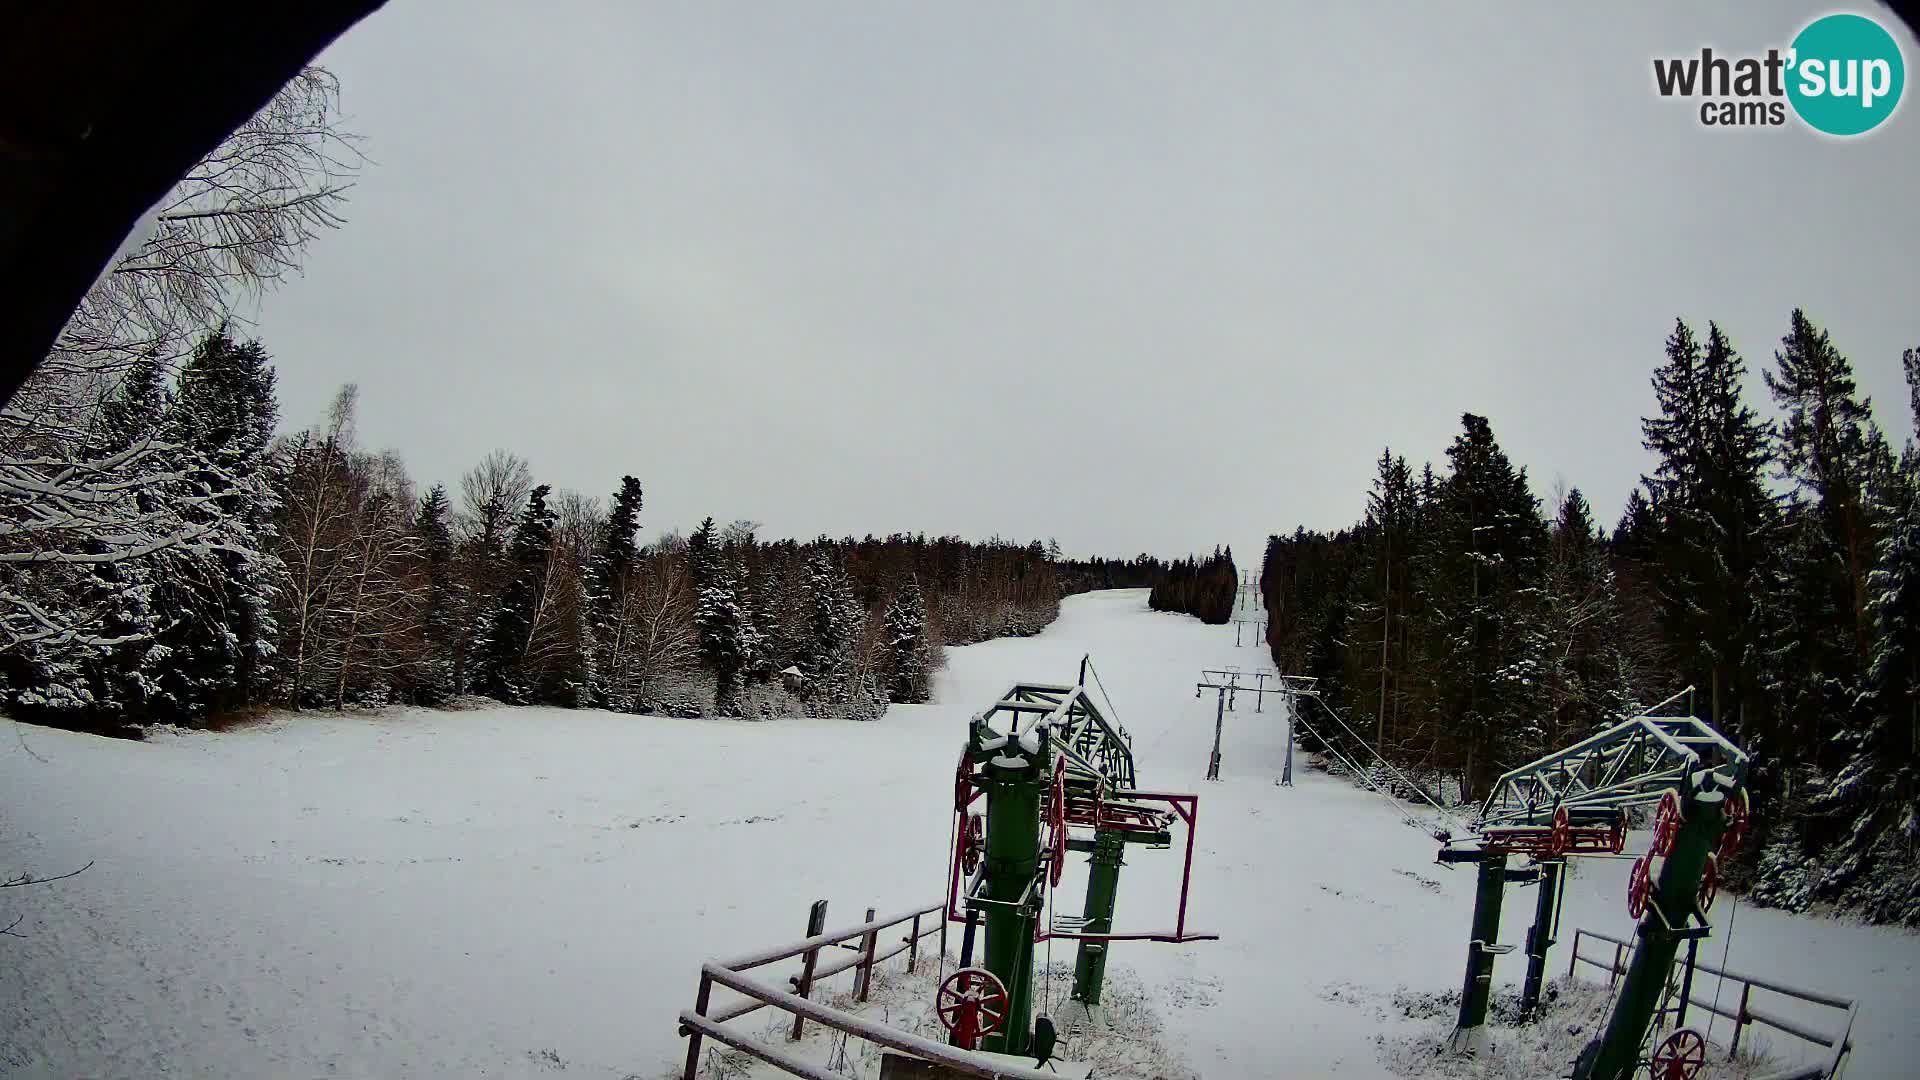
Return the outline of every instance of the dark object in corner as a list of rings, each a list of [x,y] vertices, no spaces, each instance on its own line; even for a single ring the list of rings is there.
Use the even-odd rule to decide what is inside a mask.
[[[47,354],[57,335],[137,220],[199,160],[256,111],[336,37],[382,5],[385,0],[321,0],[284,4],[209,0],[191,5],[136,3],[20,5],[8,13],[0,47],[0,209],[0,281],[9,282],[5,317],[0,319],[0,406],[4,405]]]

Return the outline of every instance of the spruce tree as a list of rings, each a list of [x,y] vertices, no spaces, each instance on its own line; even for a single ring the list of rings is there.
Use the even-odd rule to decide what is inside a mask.
[[[526,662],[533,645],[547,586],[547,562],[551,558],[556,514],[546,503],[552,488],[542,483],[529,492],[527,506],[511,536],[507,549],[512,575],[478,644],[481,690],[509,704],[531,704],[535,691]]]
[[[1395,722],[1402,689],[1399,676],[1404,672],[1405,634],[1414,507],[1413,477],[1406,461],[1386,449],[1376,463],[1376,477],[1368,498],[1366,515],[1356,533],[1357,563],[1350,583],[1354,593],[1349,603],[1347,633],[1348,682],[1353,690],[1348,719],[1359,733],[1371,732],[1376,748],[1388,746],[1397,736]]]
[[[278,634],[272,601],[285,571],[271,552],[276,497],[270,483],[267,452],[277,418],[275,377],[270,358],[259,342],[237,343],[222,331],[203,339],[181,371],[177,391],[163,424],[168,442],[179,447],[184,481],[160,497],[182,498],[191,509],[183,516],[203,529],[188,547],[166,558],[160,603],[178,616],[160,642],[169,650],[166,665],[156,683],[156,703],[176,719],[191,719],[247,705],[264,698]]]
[[[42,666],[24,682],[29,692],[18,704],[28,706],[33,698],[50,704],[58,700],[78,718],[83,714],[102,725],[146,720],[167,650],[158,641],[173,620],[158,603],[167,555],[96,564],[77,574],[72,607],[79,613],[95,612],[86,640],[46,648],[29,645],[19,650],[20,658]],[[164,367],[150,356],[134,362],[104,403],[87,454],[95,462],[147,447],[162,472],[178,455],[152,448],[166,436],[162,428],[172,401]],[[144,488],[134,496],[139,513],[161,512],[168,491]],[[62,679],[60,670],[69,670],[72,677]]]
[[[463,585],[456,576],[451,504],[444,485],[435,484],[422,499],[416,514],[416,530],[424,557],[425,585],[421,625],[424,639],[419,670],[414,679],[416,701],[426,705],[436,705],[461,691],[456,678],[460,665],[457,653],[464,639],[457,633],[457,621],[463,606]]]
[[[1537,589],[1547,537],[1523,469],[1516,468],[1498,444],[1485,417],[1464,414],[1463,429],[1447,452],[1451,469],[1437,497],[1425,570],[1435,658],[1434,704],[1460,746],[1459,772],[1468,797],[1482,793],[1502,762],[1523,760],[1541,747],[1545,727],[1540,689],[1544,636],[1538,616]]]
[[[1744,363],[1715,324],[1703,349],[1682,320],[1667,341],[1667,361],[1653,377],[1661,415],[1643,420],[1644,445],[1660,457],[1654,476],[1642,478],[1659,516],[1655,558],[1663,631],[1687,680],[1703,689],[1700,704],[1709,719],[1731,734],[1764,735],[1765,723],[1759,700],[1761,609],[1774,586],[1768,564],[1778,540],[1778,507],[1764,480],[1770,448],[1770,429],[1743,400]]]
[[[930,689],[929,659],[931,647],[927,637],[927,614],[924,597],[916,577],[910,576],[890,601],[885,617],[889,662],[889,700],[895,703],[919,703],[927,700]]]
[[[161,426],[171,404],[172,396],[166,381],[166,370],[158,360],[150,356],[141,358],[130,365],[110,397],[103,403],[91,444],[93,456],[100,457],[130,449],[161,436]]]
[[[21,624],[0,651],[0,701],[17,717],[82,729],[114,730],[120,722],[142,720],[166,651],[155,639],[171,622],[158,602],[156,566],[166,560],[166,554],[88,564],[11,564],[0,567],[0,592],[34,605],[46,621]],[[145,358],[132,365],[100,407],[73,464],[111,481],[126,471],[115,464],[144,453],[150,469],[163,475],[177,464],[178,455],[154,450],[169,403],[162,368]],[[166,491],[143,483],[131,494],[134,514],[165,514]],[[113,549],[106,543],[79,538],[73,546],[83,555],[106,555]]]
[[[727,578],[731,583],[739,616],[737,634],[739,673],[742,680],[763,680],[771,674],[769,663],[772,653],[771,641],[761,628],[756,616],[764,607],[765,582],[754,570],[754,563],[744,547],[737,547],[727,560]]]
[[[628,590],[633,583],[638,556],[637,535],[644,494],[637,477],[624,476],[614,496],[586,576],[587,607],[594,646],[589,657],[593,672],[587,700],[593,704],[618,711],[630,711],[635,705],[634,689],[626,671],[630,660],[632,628],[629,624]]]
[[[1893,467],[1867,400],[1859,396],[1850,362],[1800,310],[1795,311],[1765,381],[1783,415],[1775,433],[1780,477],[1795,484],[1784,518],[1784,540],[1775,548],[1771,568],[1773,602],[1763,610],[1763,678],[1777,747],[1809,762],[1816,784],[1826,769],[1841,765],[1847,744],[1860,736],[1853,728],[1869,721],[1853,708],[1864,682],[1872,641],[1868,583],[1879,529],[1869,490]],[[1807,839],[1816,847],[1825,845],[1817,821]],[[1831,739],[1825,733],[1836,725],[1844,731]]]
[[[1865,491],[1880,456],[1869,401],[1859,397],[1850,362],[1832,344],[1826,331],[1815,327],[1798,308],[1776,354],[1776,369],[1764,372],[1765,382],[1784,417],[1775,432],[1782,474],[1813,502],[1810,511],[1817,516],[1822,542],[1798,576],[1820,576],[1822,586],[1841,594],[1837,604],[1845,611],[1844,634],[1852,642],[1858,663],[1846,671],[1826,669],[1851,684],[1866,659],[1869,637],[1866,578],[1872,561],[1875,538]]]
[[[689,571],[696,589],[704,587],[714,578],[719,554],[714,518],[707,516],[688,539],[688,553]]]
[[[697,587],[694,620],[703,659],[716,679],[714,703],[715,713],[724,716],[738,715],[739,675],[747,660],[744,620],[738,598],[737,583],[728,560],[716,556],[705,573],[705,583]],[[696,571],[696,582],[702,579]]]
[[[637,535],[639,527],[639,516],[643,507],[643,490],[640,481],[633,475],[622,476],[620,487],[614,496],[604,527],[601,545],[600,568],[604,591],[611,593],[615,582],[623,581],[632,570],[637,554]]]
[[[1912,887],[1920,872],[1914,852],[1920,843],[1920,449],[1910,442],[1898,468],[1879,472],[1869,491],[1870,508],[1882,524],[1869,576],[1870,655],[1859,697],[1834,741],[1843,763],[1812,801],[1815,817],[1808,832],[1812,853],[1824,868],[1818,879],[1788,878],[1803,885],[1804,893],[1785,897],[1789,901],[1834,901],[1874,921],[1920,923],[1920,894]],[[1916,431],[1920,431],[1920,357],[1910,350],[1904,359]]]
[[[1629,709],[1633,695],[1624,648],[1614,573],[1587,501],[1579,488],[1572,488],[1562,500],[1552,531],[1550,557],[1539,609],[1548,645],[1544,668],[1545,690],[1552,720],[1545,741],[1548,746],[1561,746],[1613,722]]]
[[[821,547],[810,558],[804,583],[810,634],[809,651],[801,666],[808,679],[810,705],[825,706],[828,710],[845,705],[851,696],[855,674],[854,651],[858,642],[860,607],[846,574],[830,551]]]
[[[788,663],[787,635],[779,590],[778,566],[772,559],[762,558],[743,571],[745,592],[744,609],[745,623],[751,628],[746,671],[756,681],[765,682]]]

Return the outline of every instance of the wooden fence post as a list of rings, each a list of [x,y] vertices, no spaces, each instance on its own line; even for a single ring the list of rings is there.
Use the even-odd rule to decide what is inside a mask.
[[[817,945],[808,949],[804,955],[803,968],[797,987],[798,996],[808,998],[811,989],[819,950]],[[810,910],[806,938],[813,938],[823,933],[828,902],[823,899],[814,902]],[[802,1035],[804,1017],[796,1012],[789,1040],[799,1040]]]
[[[696,1029],[689,1033],[689,1043],[683,1080],[696,1080],[699,1058],[702,1047],[703,1033]],[[709,1005],[712,982],[711,976],[703,969],[697,993],[694,1011],[697,1015],[705,1016]]]
[[[1610,970],[1610,976],[1609,983],[1610,987],[1615,985],[1621,972],[1622,952],[1622,945],[1615,944],[1615,953]]]
[[[919,936],[920,914],[915,914],[912,919],[908,950],[907,973],[914,974],[917,960],[917,945]]]
[[[859,974],[857,1000],[865,1003],[869,997],[875,959],[878,930],[873,928],[863,935],[862,948],[865,957],[858,966]],[[864,921],[870,923],[874,921],[877,915],[877,909],[870,907],[867,911]]]
[[[1579,958],[1579,947],[1582,935],[1582,930],[1577,927],[1570,951],[1568,977],[1572,978],[1575,973],[1575,967]]]

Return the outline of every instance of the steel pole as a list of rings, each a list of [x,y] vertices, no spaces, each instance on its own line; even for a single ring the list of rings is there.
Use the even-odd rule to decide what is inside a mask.
[[[1117,882],[1122,864],[1126,837],[1120,830],[1099,830],[1096,835],[1083,914],[1086,920],[1083,932],[1091,934],[1110,934],[1117,898]],[[1072,999],[1093,1007],[1100,1003],[1108,946],[1108,942],[1081,940],[1077,954]]]
[[[1297,708],[1297,697],[1292,694],[1287,694],[1287,723],[1286,744],[1284,749],[1283,768],[1281,779],[1281,786],[1293,786],[1293,775],[1294,721]]]
[[[1226,690],[1223,688],[1217,691],[1216,728],[1207,776],[1208,780],[1218,780],[1221,761],[1221,741],[1226,698]]]
[[[1507,856],[1505,852],[1482,852],[1478,864],[1478,879],[1467,965],[1457,1026],[1448,1043],[1448,1050],[1456,1052],[1475,1052],[1479,1048],[1488,1010],[1497,939],[1506,878]]]
[[[984,907],[985,967],[1001,980],[1010,996],[1004,1028],[983,1040],[984,1049],[1017,1054],[1026,1052],[1030,1037],[1032,983],[1031,950],[1039,908],[1038,897],[1026,895],[1039,867],[1040,807],[1046,772],[1041,764],[1050,756],[1043,740],[1041,753],[1030,757],[1019,753],[1016,742],[997,749],[988,759],[983,780],[987,795],[984,898],[995,902]]]
[[[1584,1070],[1576,1069],[1577,1080],[1625,1080],[1632,1075],[1672,967],[1691,912],[1697,904],[1697,895],[1708,857],[1724,830],[1723,802],[1732,792],[1695,790],[1683,800],[1684,819],[1660,871],[1646,911],[1638,927],[1639,943],[1633,953],[1615,1006],[1597,1050]]]
[[[1548,951],[1555,942],[1553,936],[1553,919],[1564,861],[1556,859],[1540,863],[1539,894],[1537,898],[1535,920],[1527,935],[1528,961],[1521,1002],[1521,1015],[1527,1020],[1533,1019],[1539,1004]]]

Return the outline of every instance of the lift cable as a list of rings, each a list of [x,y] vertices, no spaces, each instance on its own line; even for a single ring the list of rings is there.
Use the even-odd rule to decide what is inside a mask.
[[[1111,697],[1092,662],[1089,655],[1083,656],[1082,663],[1086,671],[1093,676],[1094,683],[1099,689],[1107,707],[1108,712],[1117,728],[1124,728],[1124,724],[1118,716],[1117,710]]]
[[[1041,979],[1043,996],[1041,1016],[1051,1016],[1051,994],[1053,978],[1052,944],[1055,913],[1054,898],[1057,888],[1049,887],[1046,894],[1046,914],[1048,930],[1046,941],[1046,962]]]
[[[1720,974],[1716,979],[1716,986],[1714,998],[1714,1007],[1709,1012],[1706,1038],[1710,1043],[1714,1022],[1720,1002],[1721,991],[1726,981],[1726,974],[1734,925],[1739,904],[1737,895],[1729,895],[1733,905],[1729,910],[1726,931],[1723,943],[1723,954]]]
[[[1370,752],[1397,778],[1462,832],[1470,831],[1460,819],[1429,796],[1422,787],[1416,784],[1355,732],[1316,692],[1306,696],[1311,696],[1346,732],[1363,746],[1368,746]]]
[[[951,827],[947,849],[948,860],[947,871],[947,881],[952,882],[955,876],[955,862],[958,856],[958,845],[965,826],[965,810],[960,808],[955,815],[954,823]],[[945,977],[946,950],[943,943],[937,967],[935,986],[943,985]],[[940,915],[944,922],[949,920],[949,913],[944,907]],[[946,938],[946,933],[944,928],[941,934],[942,943]],[[935,1009],[937,1014],[937,994]]]
[[[1295,722],[1321,743],[1323,747],[1361,780],[1371,790],[1391,806],[1404,824],[1416,829],[1424,835],[1432,836],[1429,824],[1414,817],[1406,811],[1404,802],[1396,798],[1379,785],[1368,772],[1359,768],[1333,744],[1320,735],[1302,719],[1296,717]]]

